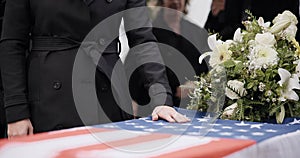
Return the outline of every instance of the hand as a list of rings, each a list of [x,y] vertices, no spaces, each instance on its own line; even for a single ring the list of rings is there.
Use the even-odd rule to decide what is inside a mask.
[[[160,118],[167,120],[169,122],[176,122],[181,123],[188,122],[191,120],[189,119],[185,116],[184,116],[176,111],[174,108],[167,106],[157,106],[153,111],[152,116],[152,120],[155,121],[159,119]]]
[[[195,86],[194,82],[190,81],[187,81],[185,84],[178,87],[177,88],[176,93],[176,97],[181,98],[187,98],[188,96],[191,92],[192,91],[197,87]]]
[[[8,128],[7,132],[8,138],[11,138],[19,136],[32,135],[33,133],[33,128],[31,123],[29,119],[26,119],[12,123],[10,123],[8,124]]]
[[[224,10],[225,8],[225,0],[213,0],[211,7],[212,14],[215,16],[216,16],[220,13],[219,12]]]

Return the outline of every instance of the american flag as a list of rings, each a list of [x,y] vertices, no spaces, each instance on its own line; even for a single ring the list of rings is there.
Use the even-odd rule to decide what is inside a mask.
[[[282,157],[280,154],[289,155],[292,157],[300,154],[298,148],[300,144],[300,119],[294,118],[286,120],[285,124],[278,124],[247,122],[215,119],[202,113],[181,109],[177,109],[182,113],[193,119],[188,123],[169,123],[162,120],[158,121],[152,121],[150,117],[114,123],[92,126],[83,127],[37,134],[33,136],[24,137],[0,141],[0,158],[73,158],[124,157],[203,157],[259,157]]]

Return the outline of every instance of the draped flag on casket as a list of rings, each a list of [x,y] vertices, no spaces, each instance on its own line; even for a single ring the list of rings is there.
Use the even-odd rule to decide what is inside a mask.
[[[294,135],[292,139],[297,140],[300,146],[300,131],[300,119],[291,119],[290,123],[282,124],[275,124],[246,122],[226,120],[217,120],[212,123],[208,123],[209,117],[205,116],[198,112],[180,109],[178,110],[192,119],[190,123],[170,123],[163,121],[151,121],[151,117],[94,126],[82,127],[58,131],[37,134],[33,136],[15,138],[11,140],[0,140],[0,158],[15,158],[20,157],[41,158],[63,158],[76,157],[80,158],[113,157],[220,157],[229,156],[261,143],[270,141],[277,138],[290,134]],[[267,151],[262,149],[260,152]]]

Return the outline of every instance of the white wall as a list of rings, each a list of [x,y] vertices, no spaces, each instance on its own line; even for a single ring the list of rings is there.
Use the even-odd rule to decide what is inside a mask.
[[[189,7],[189,11],[188,18],[192,19],[193,22],[198,25],[202,27],[203,27],[206,21],[208,14],[210,10],[211,0],[191,0],[191,3]]]

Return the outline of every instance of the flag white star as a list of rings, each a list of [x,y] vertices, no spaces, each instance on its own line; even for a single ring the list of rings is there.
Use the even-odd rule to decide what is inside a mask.
[[[208,122],[208,119],[204,118],[197,118],[197,121],[200,122]]]
[[[106,124],[108,125],[103,125],[104,128],[117,128],[117,126],[113,125]]]
[[[288,124],[292,125],[296,124],[300,124],[300,118],[298,121],[295,117],[294,120],[294,121]]]
[[[201,126],[193,126],[193,128],[199,129],[203,129],[207,127]]]
[[[145,117],[141,118],[138,119],[140,120],[151,120],[149,118]]]
[[[186,128],[182,129],[184,128],[177,128],[173,130],[176,131],[180,131],[180,132],[188,130]]]
[[[253,129],[251,128],[256,128],[261,129],[261,126],[263,126],[263,124],[252,124],[250,128]]]
[[[221,130],[213,129],[214,128],[207,130],[210,132],[219,132]]]
[[[241,136],[237,136],[234,138],[241,139],[249,139],[249,137],[242,135]]]
[[[132,126],[137,125],[137,123],[129,122],[124,124],[127,125],[134,125]]]
[[[252,135],[255,136],[263,136],[265,134],[261,132],[253,132]]]
[[[159,130],[150,128],[148,129],[143,129],[144,131],[149,132],[154,132]]]
[[[232,129],[232,127],[228,126],[223,126],[222,129]]]
[[[244,129],[240,129],[235,131],[240,132],[244,132],[244,133],[249,131]]]
[[[221,132],[223,133],[219,133],[219,135],[224,136],[229,136],[234,135],[232,133],[228,132]]]
[[[134,128],[141,128],[142,129],[147,127],[145,126],[134,126]]]
[[[244,121],[239,122],[241,123],[235,123],[236,126],[249,126],[251,124],[245,124]]]
[[[200,135],[200,132],[188,132],[185,134],[192,135]]]
[[[158,123],[154,123],[152,124],[161,126],[168,125],[166,123],[160,122]]]
[[[266,132],[273,133],[277,132],[277,130],[269,129],[267,130],[266,131]]]
[[[179,124],[185,126],[190,126],[194,124],[188,123],[182,123],[184,124]]]
[[[164,128],[167,128],[172,129],[177,127],[175,126],[164,126]]]

